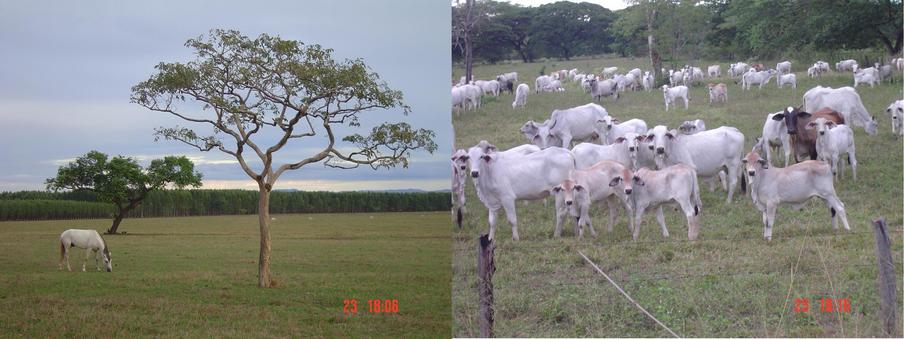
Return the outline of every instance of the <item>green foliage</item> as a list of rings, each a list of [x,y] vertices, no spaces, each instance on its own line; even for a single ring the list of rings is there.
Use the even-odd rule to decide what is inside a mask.
[[[451,206],[448,192],[318,192],[296,191],[273,191],[270,196],[270,213],[345,213],[439,211],[448,210]],[[259,191],[241,190],[158,190],[149,192],[140,205],[127,214],[136,218],[255,214],[258,212]],[[98,202],[98,195],[85,191],[48,192],[44,191],[0,192],[0,221],[15,220],[33,220],[107,218],[118,212],[115,207],[107,203]]]

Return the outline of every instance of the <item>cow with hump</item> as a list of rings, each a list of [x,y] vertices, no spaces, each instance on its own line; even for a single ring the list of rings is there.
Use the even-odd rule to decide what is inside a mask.
[[[772,119],[776,121],[783,121],[786,127],[787,132],[790,136],[791,146],[792,152],[795,162],[800,162],[799,157],[808,155],[812,161],[817,159],[817,154],[816,143],[817,139],[816,130],[811,128],[806,128],[807,125],[818,118],[823,118],[836,124],[844,124],[845,120],[844,116],[838,112],[828,108],[823,108],[811,113],[802,111],[800,107],[787,107],[785,110],[772,116]]]
[[[489,239],[495,238],[497,212],[501,209],[505,210],[506,217],[512,228],[512,240],[519,240],[515,200],[535,200],[544,198],[549,195],[552,188],[568,178],[569,173],[576,168],[572,152],[557,146],[538,151],[535,145],[522,145],[518,151],[511,150],[502,152],[485,140],[468,150],[472,177],[480,200],[488,208]]]

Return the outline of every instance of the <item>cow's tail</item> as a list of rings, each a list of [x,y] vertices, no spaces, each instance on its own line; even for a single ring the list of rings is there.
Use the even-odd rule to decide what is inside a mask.
[[[699,214],[702,209],[702,202],[701,200],[698,179],[695,172],[693,179],[693,190],[692,192],[694,196],[694,216],[699,215]]]
[[[463,228],[462,227],[462,218],[463,220],[462,212],[462,208],[463,207],[459,206],[456,211],[456,222],[459,229]]]

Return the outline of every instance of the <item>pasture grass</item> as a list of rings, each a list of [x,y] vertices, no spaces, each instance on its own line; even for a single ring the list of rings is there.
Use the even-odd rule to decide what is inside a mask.
[[[279,287],[267,289],[257,288],[258,228],[256,215],[238,216],[126,219],[121,228],[128,235],[104,236],[111,249],[114,267],[113,273],[97,272],[89,260],[87,273],[80,272],[84,250],[74,249],[69,256],[74,272],[58,271],[59,233],[68,228],[105,229],[110,220],[0,222],[0,332],[5,336],[40,337],[128,337],[136,336],[201,337],[445,337],[450,335],[450,259],[447,212],[409,213],[315,214],[276,215],[272,225],[272,271]],[[398,314],[368,313],[367,299],[398,299]],[[358,314],[349,316],[343,313],[345,299],[358,299]]]
[[[687,242],[685,217],[671,208],[664,209],[671,236],[663,239],[652,211],[646,212],[639,241],[632,242],[623,211],[613,232],[605,232],[606,210],[599,207],[590,213],[600,236],[574,239],[573,221],[568,221],[562,238],[553,239],[554,201],[517,203],[521,242],[514,242],[503,212],[498,217],[495,279],[495,335],[500,336],[525,336],[664,337],[670,335],[636,309],[576,253],[582,250],[643,306],[681,336],[742,337],[884,336],[880,323],[874,238],[870,221],[880,216],[887,217],[898,283],[898,331],[894,336],[900,336],[902,300],[902,141],[893,137],[885,107],[902,96],[901,73],[896,74],[894,83],[856,88],[869,112],[879,119],[879,136],[867,136],[860,127],[854,129],[859,164],[858,181],[851,180],[849,167],[845,179],[836,182],[836,190],[845,204],[852,231],[833,231],[824,203],[815,198],[800,212],[784,206],[779,209],[771,243],[763,239],[762,218],[748,197],[737,193],[731,205],[725,205],[725,191],[710,192],[702,182],[701,238],[695,242]],[[661,124],[674,128],[684,120],[704,119],[708,128],[735,126],[745,134],[748,151],[761,131],[766,114],[802,104],[802,93],[818,84],[834,87],[853,86],[851,74],[832,73],[820,79],[807,79],[805,64],[792,65],[798,79],[797,89],[778,89],[774,79],[761,90],[744,91],[727,76],[728,62],[721,62],[723,78],[705,81],[727,83],[729,103],[709,105],[704,85],[690,88],[690,107],[665,110],[661,91],[625,93],[620,99],[604,98],[601,104],[616,118],[643,118],[650,127]],[[520,83],[528,83],[531,89],[526,108],[512,110],[512,94],[483,98],[483,108],[453,116],[456,148],[467,148],[485,139],[503,150],[527,142],[518,130],[526,120],[544,121],[553,110],[585,104],[593,100],[574,83],[566,82],[566,92],[533,94],[534,79],[541,71],[577,68],[583,72],[598,71],[604,66],[618,66],[622,73],[634,67],[650,69],[645,58],[559,61],[482,65],[474,68],[475,79],[492,79],[503,72],[518,71]],[[478,336],[475,252],[478,234],[488,232],[487,210],[477,198],[473,185],[467,184],[467,212],[462,230],[454,229],[453,280],[453,336]],[[820,298],[849,298],[852,312],[843,314],[820,312]],[[810,312],[793,313],[795,298],[810,298]],[[465,72],[458,67],[452,72],[455,80]],[[709,62],[697,64],[705,71]]]

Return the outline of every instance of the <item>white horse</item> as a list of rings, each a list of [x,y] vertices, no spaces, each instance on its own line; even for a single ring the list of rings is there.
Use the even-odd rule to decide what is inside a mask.
[[[101,270],[99,262],[98,253],[102,257],[105,268],[107,272],[112,272],[112,261],[109,249],[100,234],[95,230],[70,229],[63,232],[60,237],[60,245],[61,257],[59,265],[61,271],[64,258],[66,262],[67,270],[72,271],[69,262],[69,247],[86,248],[86,256],[83,264],[82,271],[86,271],[86,263],[92,252],[94,252],[96,268],[99,272]]]

